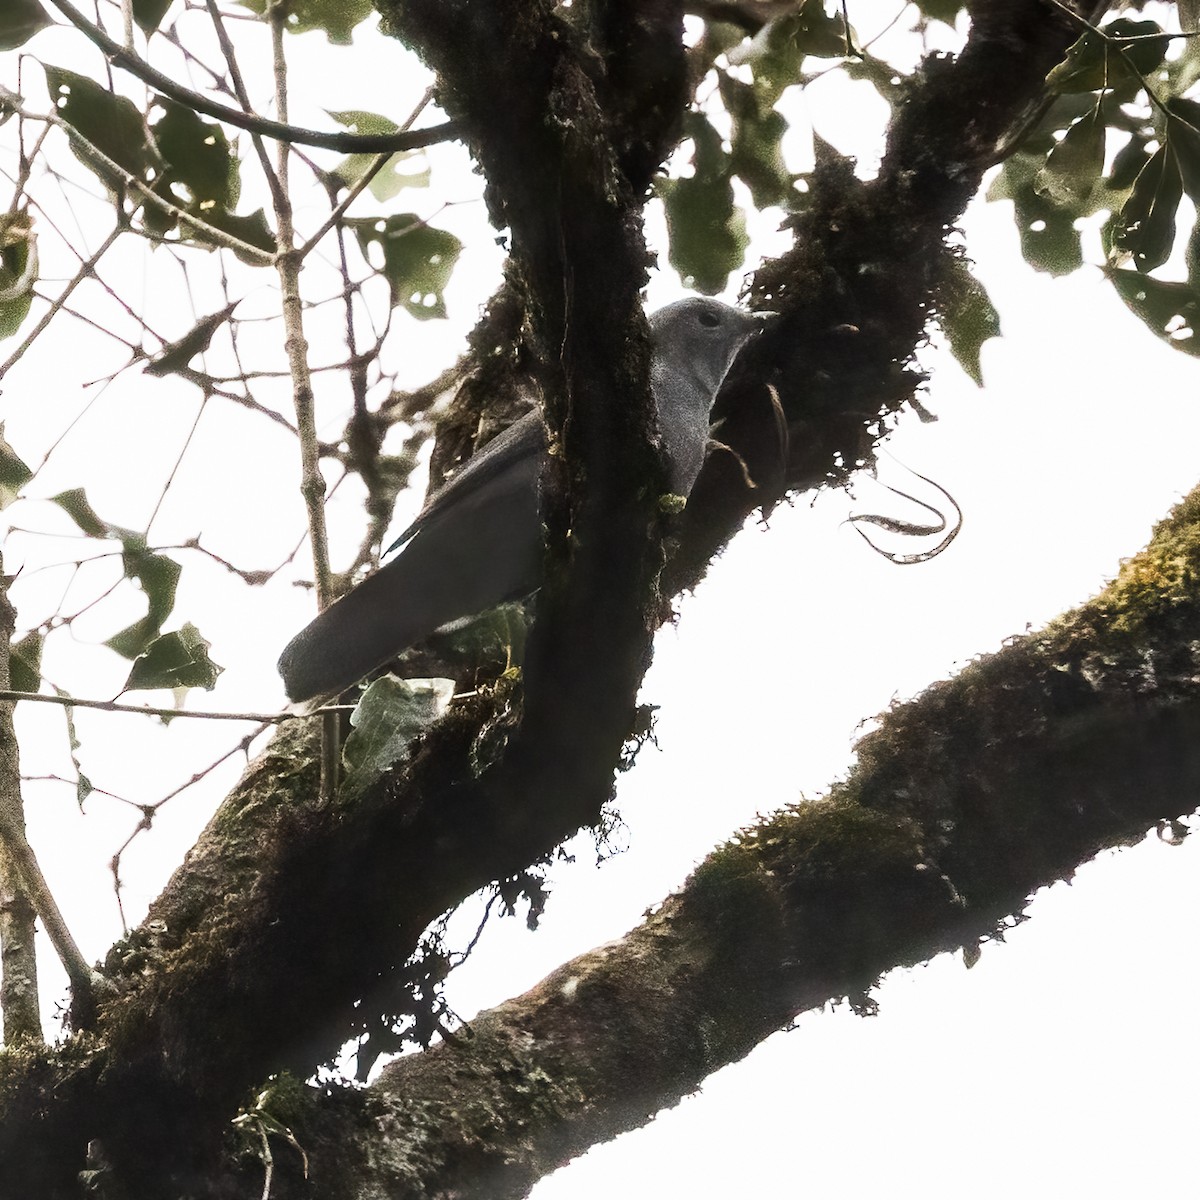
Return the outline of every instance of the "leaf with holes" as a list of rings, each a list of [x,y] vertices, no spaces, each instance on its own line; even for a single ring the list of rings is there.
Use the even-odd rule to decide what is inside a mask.
[[[187,194],[182,196],[172,190],[173,201],[203,217],[204,210],[213,206],[233,210],[241,194],[237,156],[224,131],[218,124],[205,121],[190,108],[166,99],[159,99],[155,102],[163,109],[162,116],[150,126],[170,184],[183,185]]]
[[[428,187],[431,177],[427,157],[422,149],[394,154],[388,159],[367,185],[372,195],[381,202],[391,199],[405,187]],[[395,122],[381,115],[362,110],[329,111],[329,116],[347,128],[361,134],[387,134],[399,132],[399,128]],[[346,156],[329,174],[348,187],[354,186],[374,164],[379,155],[363,153]]]
[[[371,261],[371,250],[375,246],[382,255],[382,265],[378,268],[390,284],[392,306],[401,306],[414,317],[423,320],[446,317],[444,290],[450,279],[462,248],[462,243],[452,234],[425,224],[414,214],[395,214],[385,218],[365,218],[346,222],[354,231],[364,254]]]
[[[1163,264],[1169,257],[1174,246],[1176,227],[1176,213],[1184,190],[1178,162],[1168,143],[1157,150],[1135,180],[1131,194],[1121,211],[1114,230],[1113,243],[1116,250],[1130,254],[1138,271],[1148,272]]]
[[[1130,270],[1109,271],[1109,277],[1121,298],[1153,333],[1173,348],[1192,356],[1200,356],[1200,290],[1187,284],[1158,280]]]
[[[85,141],[134,177],[144,180],[154,160],[142,114],[130,100],[116,95],[85,76],[60,68],[44,65],[50,95],[58,113]],[[124,186],[122,178],[72,137],[71,146],[76,156],[112,191]]]
[[[332,44],[351,45],[353,29],[373,13],[372,0],[292,0],[287,7],[285,26],[290,33],[298,34],[318,29],[323,31]],[[266,13],[269,0],[239,0],[244,6],[261,15]]]
[[[987,200],[1011,199],[1023,255],[1033,268],[1055,275],[1066,275],[1079,268],[1083,261],[1080,233],[1075,227],[1076,212],[1058,207],[1036,191],[1035,179],[1043,163],[1042,154],[1023,151],[1010,158],[987,192]]]

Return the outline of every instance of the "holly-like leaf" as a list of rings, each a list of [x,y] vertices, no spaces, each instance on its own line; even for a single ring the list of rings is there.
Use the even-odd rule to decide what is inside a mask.
[[[125,576],[139,584],[147,596],[148,610],[145,616],[107,640],[105,644],[123,657],[134,659],[144,653],[160,632],[163,624],[172,611],[181,567],[175,560],[149,550],[140,535],[128,535],[123,542],[123,564]]]
[[[317,29],[324,31],[330,43],[348,45],[352,43],[352,30],[375,11],[371,0],[291,0],[287,10],[286,27],[290,33],[302,33]],[[239,0],[244,6],[261,15],[266,14],[268,0]]]
[[[13,50],[24,44],[38,32],[52,23],[41,4],[36,0],[5,0],[0,7],[0,51]]]
[[[1200,290],[1188,284],[1158,280],[1135,271],[1115,270],[1108,273],[1109,277],[1121,298],[1151,331],[1173,348],[1193,356],[1200,356]]]
[[[982,388],[981,348],[990,338],[1002,336],[999,315],[985,289],[962,259],[954,259],[938,295],[938,319],[954,357],[975,383]]]
[[[431,178],[431,172],[423,149],[392,154],[368,184],[368,189],[374,197],[382,203],[392,198],[405,187],[427,187]],[[398,132],[399,127],[387,117],[363,110],[328,111],[330,116],[344,126],[359,134],[384,134]],[[329,173],[349,188],[362,178],[375,162],[377,155],[363,153],[348,155]],[[402,169],[407,163],[410,169]]]
[[[130,174],[143,180],[154,161],[142,114],[130,100],[116,95],[89,78],[61,68],[44,65],[48,87],[59,116],[75,129],[85,140]],[[122,179],[72,138],[72,151],[109,189],[118,190],[122,185]]]
[[[32,476],[32,472],[4,437],[4,425],[0,422],[0,510],[7,507],[17,499],[21,488]]]
[[[206,350],[217,330],[226,323],[239,301],[234,301],[221,310],[203,318],[182,338],[166,346],[145,368],[145,374],[153,376],[163,376],[183,369],[198,354]]]
[[[382,272],[390,286],[392,304],[401,306],[414,317],[422,320],[446,317],[444,293],[463,245],[453,234],[425,224],[415,214],[396,214],[385,218],[365,218],[346,222],[354,230],[365,256],[370,260],[371,246],[377,246],[382,252]]]
[[[40,690],[41,682],[40,664],[44,637],[40,631],[35,630],[28,633],[18,641],[12,645],[10,656],[10,687],[14,690],[36,694]]]
[[[730,161],[722,146],[720,136],[706,118],[695,112],[685,115],[685,133],[693,141],[693,175],[687,178],[659,180],[657,187],[665,206],[669,238],[669,259],[686,286],[706,294],[714,294],[723,290],[731,273],[741,267],[747,243],[744,214],[734,204]]]
[[[159,689],[200,688],[211,691],[223,669],[212,661],[208,653],[210,646],[194,625],[187,623],[178,630],[156,637],[135,660],[122,691]]]
[[[1183,189],[1179,165],[1168,141],[1156,151],[1135,180],[1131,194],[1121,211],[1115,227],[1113,241],[1117,250],[1130,254],[1139,271],[1148,272],[1163,264],[1169,257],[1174,246],[1176,227],[1176,215]]]
[[[446,679],[408,681],[387,675],[372,682],[365,691],[351,717],[353,730],[346,740],[343,752],[346,774],[340,793],[342,800],[356,797],[406,754],[412,740],[443,712],[454,692],[454,681]]]
[[[1097,104],[1089,114],[1072,124],[1051,151],[1044,165],[1035,178],[1034,191],[1061,206],[1083,205],[1097,183],[1104,164],[1106,128],[1100,119],[1101,106]]]

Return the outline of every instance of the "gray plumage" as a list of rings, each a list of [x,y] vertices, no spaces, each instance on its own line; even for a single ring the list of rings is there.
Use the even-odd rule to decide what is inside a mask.
[[[541,413],[531,412],[493,439],[429,498],[421,513],[390,549],[403,546],[402,552],[318,616],[286,645],[278,664],[289,697],[296,703],[341,691],[442,626],[534,591],[540,585],[544,551],[539,492],[542,459],[547,447]],[[702,466],[707,445],[710,407],[738,350],[760,326],[759,318],[709,299],[693,298],[671,304],[649,317],[652,345],[651,384],[673,493],[688,495]]]

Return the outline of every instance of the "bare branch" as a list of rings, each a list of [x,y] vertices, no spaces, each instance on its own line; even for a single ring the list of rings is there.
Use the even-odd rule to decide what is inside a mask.
[[[421,130],[402,133],[373,135],[348,132],[328,133],[307,129],[248,113],[213,100],[180,85],[114,40],[101,28],[90,21],[67,0],[50,0],[51,4],[90,40],[103,50],[112,63],[128,71],[157,92],[194,110],[240,128],[285,143],[295,143],[348,153],[391,153],[420,148],[458,137],[456,126],[451,122]]]

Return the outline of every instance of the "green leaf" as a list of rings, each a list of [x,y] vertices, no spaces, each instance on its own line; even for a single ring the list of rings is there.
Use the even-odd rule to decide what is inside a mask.
[[[375,11],[371,0],[291,0],[287,7],[286,27],[290,33],[302,33],[317,29],[324,31],[329,41],[334,44],[352,44],[352,30]],[[261,15],[265,14],[267,7],[266,0],[239,0],[244,6]]]
[[[238,215],[222,209],[213,209],[198,215],[210,226],[270,255],[275,254],[277,246],[275,236],[268,223],[263,209],[259,209],[248,215]],[[189,225],[184,232],[191,243],[217,247],[222,244],[211,238],[202,230]],[[248,265],[257,267],[270,266],[270,262],[257,256],[234,249],[234,253],[239,260]]]
[[[4,426],[0,421],[0,510],[7,507],[17,499],[21,488],[32,476],[32,472],[4,437]]]
[[[140,535],[130,535],[124,540],[122,556],[125,576],[139,584],[147,596],[148,610],[145,616],[107,640],[105,644],[122,656],[133,659],[146,652],[152,641],[158,636],[163,624],[173,609],[176,589],[181,569],[178,563],[164,555],[151,552]]]
[[[6,0],[0,8],[0,51],[12,50],[21,46],[38,32],[52,23],[38,0]]]
[[[1099,119],[1101,105],[1097,104],[1090,114],[1071,125],[1062,138],[1050,152],[1044,165],[1035,178],[1034,190],[1061,206],[1082,205],[1091,193],[1098,180],[1104,164],[1106,127]]]
[[[999,316],[985,288],[974,276],[963,259],[952,259],[951,267],[938,295],[938,319],[954,357],[975,383],[982,388],[981,348],[990,338],[1002,336]]]
[[[14,212],[0,217],[0,340],[16,334],[30,310],[33,297],[33,288],[39,277],[39,263],[31,218],[24,212]]]
[[[1184,189],[1195,204],[1200,204],[1200,103],[1176,96],[1168,102],[1169,114],[1167,126],[1167,141],[1176,161]]]
[[[1130,188],[1151,157],[1152,151],[1147,147],[1151,134],[1146,131],[1137,131],[1131,135],[1130,140],[1115,154],[1109,175],[1105,182],[1106,188],[1112,191],[1122,191]]]
[[[239,301],[234,301],[221,310],[203,318],[182,338],[164,347],[156,357],[145,367],[145,374],[153,376],[163,376],[184,369],[193,357],[207,349],[215,332],[226,323]]]
[[[130,100],[116,95],[85,76],[60,68],[44,65],[48,87],[59,116],[75,129],[85,140],[133,176],[144,179],[153,159],[142,114]],[[72,139],[71,146],[77,157],[113,191],[123,187],[122,178],[88,154],[87,150]]]
[[[724,289],[731,273],[741,267],[747,243],[744,214],[734,205],[730,160],[722,147],[720,135],[702,115],[690,111],[684,117],[684,132],[694,143],[693,162],[694,174],[687,178],[658,180],[657,188],[664,201],[669,235],[669,259],[686,286],[707,294],[714,294]]]
[[[1106,87],[1113,88],[1120,84],[1140,86],[1139,76],[1146,77],[1161,64],[1171,40],[1163,33],[1159,24],[1153,21],[1137,21],[1121,18],[1109,23],[1098,32],[1088,30],[1069,49],[1066,58],[1049,73],[1046,82],[1050,90],[1061,93],[1095,91]]]
[[[1163,264],[1169,257],[1174,245],[1176,226],[1176,214],[1183,187],[1178,163],[1168,144],[1164,144],[1153,155],[1135,180],[1131,194],[1120,212],[1114,231],[1114,245],[1117,250],[1130,254],[1139,271],[1148,272]]]
[[[755,86],[760,93],[767,108],[771,107],[788,87],[801,83],[804,59],[808,56],[823,58],[845,57],[850,40],[840,13],[827,14],[822,0],[804,0],[798,11],[771,21],[749,42],[730,53],[729,58],[734,65],[748,64],[752,68]]]
[[[793,177],[784,160],[781,141],[789,126],[785,118],[769,106],[764,109],[760,105],[758,94],[752,86],[735,79],[726,72],[719,72],[721,97],[732,120],[730,164],[732,172],[745,182],[757,208],[785,204],[792,194]]]
[[[954,27],[958,14],[965,8],[965,0],[916,0],[916,5],[922,14],[929,18],[939,20]]]
[[[66,512],[85,534],[94,537],[104,537],[128,535],[128,531],[119,530],[105,522],[95,513],[87,499],[83,487],[81,487],[67,490],[51,498],[51,502],[56,504]]]
[[[135,660],[122,691],[197,687],[211,691],[223,668],[213,663],[208,654],[210,646],[194,625],[187,623],[179,630],[156,637]]]
[[[170,183],[184,185],[188,194],[181,198],[173,191],[174,202],[203,217],[205,209],[214,206],[233,210],[241,193],[237,157],[224,131],[218,124],[204,121],[192,109],[169,100],[159,99],[155,102],[163,108],[163,114],[152,126],[152,131]]]
[[[427,187],[431,178],[431,172],[423,149],[393,154],[379,170],[368,185],[368,189],[377,200],[384,203],[406,187]],[[385,134],[398,132],[399,127],[387,117],[363,110],[329,111],[329,115],[345,127],[361,134]],[[375,162],[377,155],[364,153],[348,155],[329,174],[350,188],[363,177]],[[400,170],[404,163],[415,163],[419,167],[415,170]]]
[[[44,635],[39,631],[35,630],[28,633],[11,646],[10,667],[10,686],[14,690],[36,694],[40,690],[41,682],[40,666]]]
[[[354,230],[364,254],[370,262],[370,249],[373,244],[381,248],[383,259],[382,272],[391,287],[391,304],[401,306],[413,316],[421,320],[446,317],[444,293],[462,248],[461,242],[453,234],[424,224],[415,214],[397,214],[384,218],[366,218],[348,221],[347,225]]]
[[[443,712],[454,692],[454,681],[446,679],[406,681],[387,674],[368,685],[351,718],[353,730],[347,739],[343,752],[346,774],[340,792],[340,799],[350,799],[359,795],[386,771],[405,756],[413,739]]]
[[[1037,193],[1034,183],[1042,164],[1041,153],[1024,151],[1010,158],[987,192],[988,200],[1013,199],[1014,215],[1024,257],[1033,268],[1055,275],[1066,275],[1079,268],[1083,262],[1080,234],[1074,225],[1077,213],[1061,208]]]
[[[171,6],[173,0],[133,0],[133,16],[135,21],[144,32],[149,33],[157,29]]]
[[[1173,348],[1200,358],[1200,290],[1187,284],[1158,280],[1135,271],[1115,270],[1108,273],[1109,277],[1121,298],[1151,331]]]

